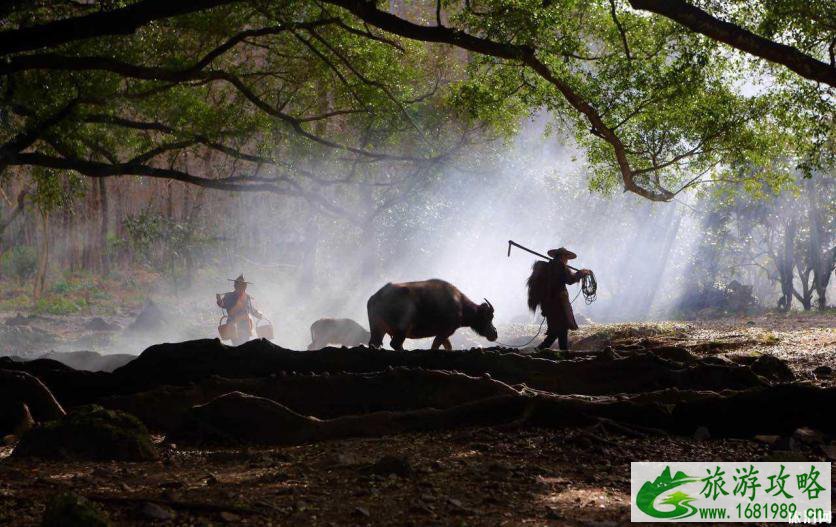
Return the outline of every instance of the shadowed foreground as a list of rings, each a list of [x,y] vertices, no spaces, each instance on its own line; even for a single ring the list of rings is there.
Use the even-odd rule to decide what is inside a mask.
[[[4,447],[0,467],[0,522],[37,525],[47,506],[66,490],[86,498],[91,509],[119,524],[214,522],[265,524],[573,524],[615,525],[629,520],[629,462],[643,460],[754,460],[827,459],[833,456],[834,421],[820,409],[836,406],[836,390],[819,367],[819,381],[772,354],[745,352],[747,346],[768,341],[693,340],[679,330],[650,333],[629,329],[589,337],[579,351],[558,357],[500,348],[447,352],[370,350],[361,347],[295,352],[258,340],[233,349],[211,339],[155,346],[113,373],[78,371],[50,360],[0,363],[21,386],[16,404],[27,403],[37,428],[2,431],[22,435],[21,448]],[[97,449],[69,441],[67,431],[106,443]],[[145,437],[153,443],[150,461],[132,462]],[[0,403],[7,415],[14,415],[13,403]]]

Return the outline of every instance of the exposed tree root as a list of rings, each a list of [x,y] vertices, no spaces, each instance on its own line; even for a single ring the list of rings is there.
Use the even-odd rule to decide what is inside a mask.
[[[39,379],[25,372],[0,369],[0,437],[15,432],[16,429],[27,416],[37,421],[43,421],[61,418],[65,413],[50,391]]]
[[[171,430],[178,427],[183,416],[192,406],[205,403],[223,394],[238,391],[270,399],[302,413],[326,418],[388,410],[393,411],[413,410],[423,408],[445,408],[495,396],[517,394],[516,390],[505,384],[487,377],[477,378],[453,372],[398,368],[378,373],[304,376],[300,375],[257,379],[227,379],[214,376],[187,386],[166,386],[135,394],[107,397],[98,402],[105,407],[122,410],[137,416],[149,427],[159,430]]]
[[[0,368],[10,370],[28,373],[36,377],[45,384],[56,398],[65,406],[74,406],[93,402],[102,397],[118,391],[119,387],[118,379],[109,373],[101,372],[79,371],[54,360],[48,359],[39,359],[23,362],[18,362],[5,358],[0,358]]]
[[[424,409],[402,412],[378,412],[370,414],[346,416],[325,420],[301,415],[275,401],[238,392],[233,392],[217,398],[207,404],[194,407],[189,413],[181,429],[171,435],[172,440],[179,442],[202,442],[273,444],[300,444],[347,437],[376,437],[411,431],[425,431],[484,425],[493,425],[510,422],[522,415],[527,405],[535,399],[527,396],[515,395],[494,397],[445,409]]]
[[[622,358],[612,355],[583,360],[568,360],[554,361],[528,357],[514,353],[501,353],[477,349],[453,352],[439,351],[389,351],[360,348],[329,348],[307,352],[297,352],[284,349],[262,340],[250,342],[236,348],[226,346],[215,340],[200,340],[174,344],[163,344],[149,348],[139,358],[114,372],[122,392],[146,390],[163,384],[179,385],[200,380],[212,375],[219,375],[229,378],[251,378],[286,372],[352,372],[356,373],[381,371],[391,367],[403,367],[455,371],[476,376],[487,374],[508,384],[521,384],[558,394],[588,394],[593,395],[636,392],[675,387],[686,389],[742,389],[767,385],[766,381],[746,367],[727,362],[700,360],[684,363],[667,360],[648,352],[637,352]]]
[[[551,393],[601,395],[619,393],[633,393],[670,388],[703,390],[742,389],[767,385],[769,381],[785,381],[791,379],[781,372],[774,373],[770,368],[758,368],[759,364],[742,365],[718,358],[699,359],[678,348],[658,352],[606,350],[570,360],[551,360],[526,356],[504,350],[434,351],[384,351],[365,348],[329,348],[306,352],[287,351],[266,341],[253,341],[239,347],[225,346],[218,341],[209,339],[152,346],[135,360],[112,373],[77,371],[55,361],[42,359],[26,362],[3,361],[0,366],[31,373],[47,385],[61,403],[70,406],[98,402],[110,396],[148,391],[165,386],[179,386],[203,382],[214,375],[232,379],[279,377],[293,379],[295,373],[356,373],[379,372],[393,367],[460,372],[472,376],[489,376],[511,385],[522,385]],[[290,389],[278,399],[301,409],[305,406],[289,399],[292,395]],[[215,389],[206,396],[189,399],[198,402],[220,394]],[[262,393],[243,385],[243,391]],[[227,391],[240,389],[231,385]],[[370,410],[376,409],[370,399]]]
[[[799,384],[769,385],[768,379],[780,379],[783,363],[771,357],[742,365],[715,356],[702,360],[675,348],[669,355],[680,360],[668,360],[646,350],[604,351],[571,360],[546,360],[500,351],[381,351],[364,348],[332,348],[298,353],[259,340],[236,348],[221,345],[216,339],[154,346],[114,374],[79,372],[50,360],[15,364],[17,369],[33,372],[73,404],[93,401],[134,414],[150,427],[169,433],[172,439],[195,442],[237,442],[267,444],[295,444],[358,436],[379,436],[401,432],[438,430],[470,426],[602,427],[631,435],[659,433],[693,434],[698,427],[707,427],[713,436],[751,437],[756,434],[784,434],[806,425],[830,434],[836,426],[820,409],[836,407],[836,389],[826,390]],[[22,372],[5,372],[7,376],[38,381]],[[40,384],[44,396],[50,392]]]
[[[836,404],[836,389],[821,389],[810,386],[787,385],[736,392],[680,392],[672,390],[633,397],[594,397],[527,395],[503,395],[471,402],[445,409],[427,409],[346,416],[325,420],[304,416],[272,400],[236,392],[224,395],[190,410],[183,426],[171,436],[177,441],[196,442],[240,442],[262,444],[299,444],[340,438],[370,436],[374,437],[405,432],[439,430],[464,427],[504,425],[510,423],[544,427],[589,426],[602,422],[618,425],[633,430],[652,429],[690,435],[697,427],[706,426],[714,436],[750,437],[759,433],[787,434],[804,425],[830,433],[836,432],[836,422],[819,410]]]

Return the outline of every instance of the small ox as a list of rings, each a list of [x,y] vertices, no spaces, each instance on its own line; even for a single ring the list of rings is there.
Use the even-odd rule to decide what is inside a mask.
[[[310,350],[319,349],[331,345],[354,347],[367,344],[371,334],[355,321],[350,319],[344,319],[322,318],[313,323],[310,328],[312,341],[307,349]]]

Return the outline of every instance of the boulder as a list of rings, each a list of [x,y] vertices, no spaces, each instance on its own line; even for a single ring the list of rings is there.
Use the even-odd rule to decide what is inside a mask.
[[[127,329],[130,332],[150,332],[164,330],[169,324],[169,318],[157,304],[149,300],[140,313]]]
[[[85,324],[85,328],[92,331],[116,331],[121,329],[119,325],[114,323],[110,323],[106,321],[100,317],[94,317]]]
[[[148,461],[157,459],[158,455],[145,426],[134,416],[120,411],[108,410],[96,405],[90,405],[77,408],[62,419],[52,421],[39,425],[24,435],[12,455],[18,457],[31,457],[49,459],[78,460],[101,460]]]

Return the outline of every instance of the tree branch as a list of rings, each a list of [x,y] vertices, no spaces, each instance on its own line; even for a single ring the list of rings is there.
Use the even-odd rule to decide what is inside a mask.
[[[610,0],[611,12],[611,16],[618,31],[619,31],[623,46],[625,51],[626,57],[629,62],[632,58],[629,47],[625,31],[623,27],[618,18],[616,10],[615,0]]]
[[[11,164],[15,157],[23,150],[29,147],[43,135],[50,128],[64,119],[71,114],[79,102],[79,99],[73,99],[59,110],[28,129],[18,134],[12,139],[0,146],[0,173],[9,164]]]
[[[174,180],[203,187],[221,190],[244,191],[276,191],[275,185],[263,183],[257,184],[240,184],[252,181],[259,181],[260,178],[254,178],[250,176],[233,176],[229,178],[213,179],[201,177],[177,170],[153,167],[139,163],[104,163],[73,158],[52,156],[36,152],[19,153],[9,164],[14,165],[27,165],[66,170],[72,170],[89,177],[110,177],[126,175],[132,175]]]
[[[228,72],[216,70],[204,71],[191,68],[176,70],[158,67],[139,66],[104,57],[95,56],[75,57],[47,54],[15,57],[8,65],[0,65],[0,75],[4,72],[4,67],[13,67],[18,61],[27,63],[27,69],[48,69],[77,71],[94,70],[109,71],[125,77],[148,80],[159,80],[177,83],[192,81],[223,81],[231,85],[257,108],[271,116],[286,123],[298,134],[309,140],[330,148],[343,150],[378,160],[386,159],[390,160],[415,161],[420,159],[413,157],[374,152],[349,146],[324,138],[305,130],[302,119],[285,113],[269,104],[258,96],[238,77]]]
[[[529,66],[545,80],[554,85],[572,107],[581,113],[592,124],[591,133],[607,141],[613,149],[626,191],[632,192],[654,201],[668,201],[674,196],[670,191],[663,189],[653,190],[642,187],[636,182],[629,162],[624,144],[612,129],[606,126],[597,110],[568,84],[554,75],[550,68],[538,59],[533,48],[527,46],[496,42],[488,39],[472,35],[460,30],[446,27],[421,25],[380,10],[374,3],[361,0],[324,0],[324,2],[346,9],[365,22],[385,31],[415,40],[448,44],[489,56],[521,62]]]
[[[356,35],[383,43],[392,47],[405,54],[405,49],[398,43],[394,41],[374,34],[368,30],[364,31],[354,28],[340,20],[336,18],[335,25],[348,32]]]
[[[81,16],[68,18],[44,24],[0,32],[0,56],[47,47],[55,47],[65,43],[103,36],[114,35],[128,35],[133,33],[140,27],[154,21],[204,10],[227,4],[236,3],[240,0],[192,0],[187,2],[167,0],[142,0],[125,7],[108,11],[101,11]]]
[[[696,32],[750,54],[784,66],[805,78],[836,87],[836,67],[820,61],[790,46],[775,42],[755,34],[740,26],[716,18],[705,11],[682,0],[628,0],[633,8],[652,12],[668,18]]]
[[[15,56],[0,63],[0,75],[9,74],[32,69],[48,69],[74,71],[94,70],[98,69],[121,73],[112,69],[115,65],[122,64],[126,66],[133,66],[111,58],[98,56],[75,57],[52,53],[40,53],[35,54]],[[186,68],[175,70],[168,70],[164,68],[145,68],[150,71],[157,70],[162,75],[167,71],[170,77],[162,80],[181,82],[188,79],[190,75],[203,70],[217,58],[248,38],[278,34],[296,29],[310,29],[334,23],[338,19],[331,18],[242,31],[231,37],[223,43],[210,51],[194,64]],[[70,61],[62,67],[61,62]],[[135,66],[140,69],[144,66]]]

